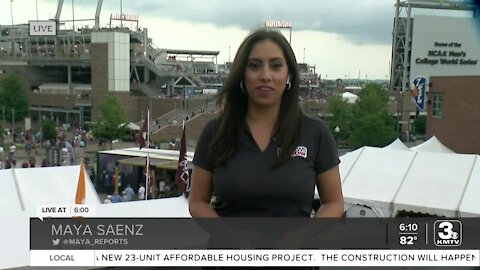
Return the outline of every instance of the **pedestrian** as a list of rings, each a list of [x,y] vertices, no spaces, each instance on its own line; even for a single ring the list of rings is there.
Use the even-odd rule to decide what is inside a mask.
[[[127,185],[124,191],[125,192],[127,201],[132,201],[134,194],[134,190],[132,189],[130,184],[127,184]]]
[[[122,199],[120,195],[119,195],[117,191],[116,190],[113,194],[112,199],[111,197],[111,202],[114,203],[118,203],[122,201]]]
[[[138,200],[145,200],[145,188],[141,182],[140,185],[140,186],[138,190]]]
[[[158,198],[164,198],[166,194],[165,195],[166,189],[166,184],[164,180],[162,179],[161,179],[158,184],[159,195]]]
[[[107,196],[103,203],[106,204],[111,204],[112,203],[111,198],[112,200],[112,195],[107,195]]]

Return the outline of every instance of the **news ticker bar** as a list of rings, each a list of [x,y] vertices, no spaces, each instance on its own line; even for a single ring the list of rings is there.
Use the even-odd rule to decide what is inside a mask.
[[[379,266],[396,267],[400,266],[405,267],[459,267],[480,267],[480,250],[32,250],[30,254],[31,266],[86,266],[91,267],[132,266],[161,267],[232,266],[280,266],[284,267],[295,266],[357,266],[372,267]]]
[[[229,218],[207,219],[141,218],[46,218],[42,219],[30,218],[30,250],[140,250],[241,249],[316,249],[320,250],[357,249],[431,249],[454,249],[473,250],[480,249],[480,218],[452,219],[418,218],[378,218],[324,219],[288,218]]]

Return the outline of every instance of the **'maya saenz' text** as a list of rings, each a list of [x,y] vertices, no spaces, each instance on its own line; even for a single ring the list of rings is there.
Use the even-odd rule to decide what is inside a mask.
[[[119,224],[111,225],[99,224],[96,226],[91,226],[87,224],[61,225],[63,224],[57,225],[52,224],[51,229],[51,236],[57,235],[66,236],[90,236],[94,235],[101,236],[139,236],[143,235],[143,224]]]

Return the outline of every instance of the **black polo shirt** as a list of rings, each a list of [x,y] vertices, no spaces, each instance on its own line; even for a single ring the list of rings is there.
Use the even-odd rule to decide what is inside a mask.
[[[315,179],[317,175],[340,164],[334,139],[329,129],[321,119],[304,115],[300,141],[290,159],[282,166],[272,169],[273,163],[278,154],[279,145],[273,137],[264,152],[260,151],[247,127],[242,131],[239,150],[223,165],[215,168],[207,159],[207,149],[218,125],[218,120],[212,120],[206,124],[197,143],[193,163],[197,166],[213,173],[213,192],[214,198],[213,207],[221,217],[309,217],[315,189]]]

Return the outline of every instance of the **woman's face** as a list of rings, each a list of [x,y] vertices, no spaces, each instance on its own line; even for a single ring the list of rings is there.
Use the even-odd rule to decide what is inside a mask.
[[[245,89],[248,94],[249,104],[256,106],[280,106],[282,97],[288,78],[288,66],[282,49],[274,42],[268,39],[257,42],[253,47],[248,58],[244,78],[244,85]]]

